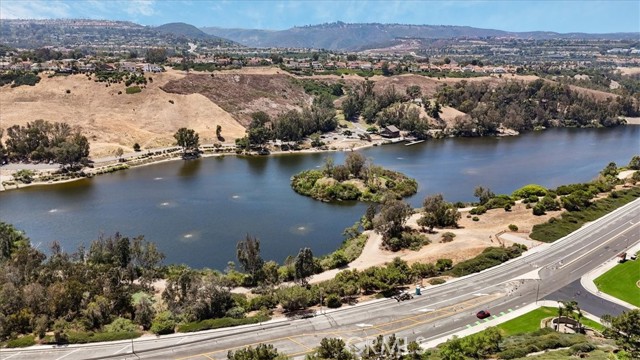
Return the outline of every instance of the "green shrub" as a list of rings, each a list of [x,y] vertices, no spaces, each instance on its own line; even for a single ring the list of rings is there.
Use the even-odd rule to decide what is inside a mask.
[[[119,332],[134,332],[138,330],[138,326],[128,319],[120,317],[118,317],[104,328],[105,331],[110,333]]]
[[[131,86],[126,88],[126,94],[134,94],[139,93],[143,90],[138,86]]]
[[[175,332],[176,323],[174,319],[173,314],[169,311],[163,311],[156,315],[153,321],[151,326],[150,331],[157,335],[169,334]]]
[[[587,342],[582,342],[584,343],[579,343],[574,345],[570,347],[570,354],[573,355],[577,355],[591,352],[597,349],[597,347],[596,346],[592,344]]]
[[[518,231],[518,226],[514,225],[515,224],[510,224],[508,227],[510,231],[514,231],[512,232]]]
[[[251,324],[268,321],[270,318],[267,316],[259,315],[257,316],[239,319],[224,317],[226,318],[209,319],[196,322],[191,322],[179,325],[177,329],[178,332],[193,332],[205,330],[237,326]]]
[[[538,196],[534,195],[532,195],[527,198],[527,199],[529,203],[537,203],[539,200]]]
[[[453,240],[456,236],[457,235],[451,232],[446,232],[442,234],[442,238],[441,242],[445,243],[453,241]]]
[[[534,226],[530,235],[532,239],[545,242],[552,242],[565,236],[581,227],[584,223],[592,221],[640,197],[640,189],[636,188],[621,190],[618,198],[607,198],[598,200],[586,209],[569,213],[565,213],[559,218],[551,218],[548,222]]]
[[[339,296],[335,294],[331,294],[327,296],[326,301],[326,306],[329,308],[338,308],[342,306],[342,304]]]
[[[533,207],[533,215],[540,216],[545,214],[545,208],[543,204],[539,203],[538,203],[534,206]]]
[[[499,353],[498,352],[498,357],[501,359],[514,359],[521,358],[525,357],[528,353],[527,349],[523,348],[512,348],[506,350]]]
[[[521,199],[528,198],[531,196],[544,196],[547,194],[547,190],[545,187],[535,184],[530,184],[524,186],[519,189],[515,190],[512,194],[513,197]]]
[[[60,343],[69,344],[80,344],[112,341],[139,338],[143,334],[137,331],[125,332],[91,332],[69,331],[65,331],[64,334],[58,342],[52,337],[46,337],[43,341],[44,344],[56,344]]]
[[[512,245],[511,247],[507,248],[490,247],[485,249],[482,253],[474,258],[458,263],[448,272],[459,277],[478,272],[483,270],[500,264],[514,258],[519,257],[526,248],[520,245]]]
[[[36,344],[34,335],[25,335],[18,338],[7,341],[6,346],[8,348],[16,348],[27,347],[32,346]]]
[[[477,222],[478,220],[479,222],[479,218],[476,216],[475,215],[472,219],[472,220]]]
[[[435,278],[428,280],[429,284],[434,285],[444,284],[446,281],[445,279],[439,278]]]
[[[263,308],[268,309],[272,309],[277,306],[278,302],[275,296],[271,294],[265,295],[259,295],[255,297],[250,300],[248,308],[252,311],[259,310]]]

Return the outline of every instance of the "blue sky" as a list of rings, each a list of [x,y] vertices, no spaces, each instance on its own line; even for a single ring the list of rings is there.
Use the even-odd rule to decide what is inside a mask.
[[[562,32],[640,32],[640,0],[582,1],[520,1],[516,0],[488,1],[475,0],[443,1],[346,0],[340,1],[290,0],[286,1],[176,0],[0,0],[0,18],[87,18],[128,20],[147,25],[159,25],[170,22],[186,22],[200,27],[210,26],[247,28],[280,29],[335,21],[446,25],[460,25],[514,31],[525,31],[540,30]]]

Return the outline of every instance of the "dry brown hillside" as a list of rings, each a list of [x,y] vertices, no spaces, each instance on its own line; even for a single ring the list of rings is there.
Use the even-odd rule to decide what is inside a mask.
[[[201,94],[221,107],[241,123],[247,126],[250,121],[250,114],[256,111],[264,111],[273,116],[291,109],[300,109],[311,102],[311,97],[305,93],[303,88],[294,82],[292,76],[284,74],[254,74],[242,73],[228,74],[217,73],[213,74],[191,74],[183,78],[170,81],[161,88],[168,93],[183,94]]]
[[[194,128],[199,134],[203,143],[211,143],[215,137],[216,124],[222,125],[222,135],[228,141],[244,135],[245,129],[229,114],[202,95],[197,94],[183,95],[166,93],[160,87],[171,80],[177,80],[185,76],[180,73],[171,71],[164,73],[151,75],[153,79],[141,93],[128,95],[123,84],[115,84],[109,87],[87,79],[85,75],[61,76],[50,78],[41,74],[42,80],[35,86],[22,86],[14,88],[7,86],[0,88],[0,127],[6,128],[15,124],[22,125],[37,119],[52,121],[63,121],[75,126],[80,126],[91,142],[91,152],[94,157],[109,155],[120,145],[130,150],[136,141],[144,148],[170,145],[174,143],[173,134],[180,127]]]

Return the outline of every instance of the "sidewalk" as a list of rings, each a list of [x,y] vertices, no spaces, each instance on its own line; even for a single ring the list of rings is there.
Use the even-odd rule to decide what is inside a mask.
[[[433,348],[451,339],[455,336],[459,338],[465,337],[482,331],[490,327],[496,326],[500,324],[516,318],[541,307],[551,307],[558,308],[558,301],[553,301],[543,300],[536,303],[531,303],[497,318],[487,322],[483,322],[479,325],[468,328],[434,339],[420,343],[420,347],[425,350],[428,349]],[[600,318],[588,313],[583,312],[585,318],[588,318],[599,323],[601,322]]]
[[[614,267],[619,264],[616,257],[608,260],[597,268],[588,273],[581,278],[581,285],[588,291],[594,295],[630,309],[638,309],[637,307],[624,301],[598,290],[594,282],[594,280]],[[637,243],[625,250],[628,255],[633,254],[640,250],[640,243]],[[639,259],[634,261],[640,261]]]

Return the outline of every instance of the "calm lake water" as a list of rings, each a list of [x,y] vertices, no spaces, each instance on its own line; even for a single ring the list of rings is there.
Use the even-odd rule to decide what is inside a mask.
[[[191,266],[224,269],[228,261],[235,261],[235,244],[247,233],[260,237],[263,258],[281,261],[288,255],[295,255],[301,247],[311,247],[316,255],[332,252],[341,242],[343,229],[353,224],[364,212],[366,204],[345,203],[331,204],[318,202],[294,193],[289,186],[290,176],[302,170],[322,166],[325,156],[332,156],[337,164],[343,161],[344,153],[324,153],[255,157],[239,157],[209,158],[192,161],[175,161],[143,167],[66,184],[30,188],[0,193],[0,219],[24,230],[34,243],[46,250],[51,241],[58,240],[67,251],[73,251],[81,243],[88,245],[101,234],[110,235],[118,231],[129,236],[144,234],[148,240],[154,241],[167,256],[166,263],[184,263]],[[611,160],[625,166],[634,154],[640,153],[640,125],[612,129],[556,129],[526,134],[518,137],[432,140],[414,146],[392,145],[366,149],[361,152],[376,164],[403,172],[419,181],[419,193],[407,200],[417,207],[426,195],[441,191],[449,201],[472,201],[474,186],[489,186],[495,193],[508,193],[525,184],[536,183],[549,187],[590,180]]]

